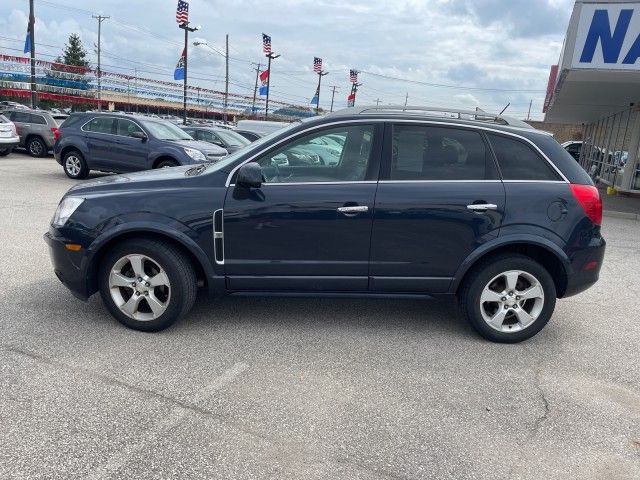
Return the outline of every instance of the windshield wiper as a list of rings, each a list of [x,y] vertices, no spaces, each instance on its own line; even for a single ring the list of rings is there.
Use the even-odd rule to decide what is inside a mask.
[[[208,164],[202,164],[192,167],[185,171],[185,176],[194,176],[198,175],[203,172],[206,168]]]

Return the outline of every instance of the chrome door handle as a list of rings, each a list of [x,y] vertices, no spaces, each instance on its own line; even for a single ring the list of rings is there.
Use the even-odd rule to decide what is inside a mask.
[[[337,211],[344,214],[353,214],[367,212],[368,210],[368,206],[347,206],[343,207],[338,207]]]
[[[498,206],[494,204],[488,204],[484,203],[486,204],[473,204],[467,205],[467,209],[482,212],[488,210],[497,210]]]

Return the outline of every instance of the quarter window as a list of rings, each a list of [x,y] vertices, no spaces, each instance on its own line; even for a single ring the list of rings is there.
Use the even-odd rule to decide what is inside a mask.
[[[521,141],[503,136],[492,134],[488,134],[489,138],[497,158],[500,169],[504,180],[525,180],[538,181],[543,180],[550,181],[559,180],[558,176],[550,166],[547,161],[535,152],[532,148]]]
[[[90,132],[108,134],[113,134],[114,119],[112,118],[97,117],[93,119],[87,124],[82,128],[85,130]]]
[[[367,177],[372,149],[374,132],[374,125],[356,125],[358,126],[339,127],[328,129],[299,138],[259,159],[267,183],[326,182],[365,181]],[[338,137],[342,142],[325,142],[326,137]]]
[[[413,125],[393,125],[392,154],[390,176],[390,180],[482,180],[495,178],[495,168],[493,164],[481,135],[477,132],[470,130]]]

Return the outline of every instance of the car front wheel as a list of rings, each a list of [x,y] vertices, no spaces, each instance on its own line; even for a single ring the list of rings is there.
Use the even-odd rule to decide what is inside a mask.
[[[188,257],[169,243],[161,240],[133,239],[111,248],[100,266],[100,291],[103,302],[113,316],[127,327],[143,331],[160,331],[170,326],[190,310],[196,298],[197,281],[194,269]]]
[[[65,173],[69,178],[76,179],[85,179],[89,174],[89,169],[83,156],[77,151],[73,150],[64,155],[62,164]]]
[[[530,338],[539,332],[549,320],[555,308],[556,290],[552,277],[544,267],[530,257],[516,254],[508,254],[491,258],[476,266],[466,280],[459,297],[459,301],[462,312],[477,332],[488,340],[505,343],[516,343]]]

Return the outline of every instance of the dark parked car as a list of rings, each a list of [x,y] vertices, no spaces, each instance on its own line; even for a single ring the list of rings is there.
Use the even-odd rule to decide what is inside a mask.
[[[20,142],[19,146],[25,148],[30,155],[34,157],[43,157],[47,155],[49,151],[53,149],[56,140],[59,134],[58,123],[49,112],[40,110],[20,109],[9,109],[2,112],[2,114],[10,119],[16,126],[20,138]]]
[[[254,142],[260,139],[264,135],[258,132],[250,131],[249,130],[235,129],[235,132],[249,140],[250,142]]]
[[[186,126],[181,128],[192,137],[197,140],[208,142],[226,149],[230,154],[251,143],[251,141],[230,129],[202,126]]]
[[[63,197],[46,236],[57,277],[79,298],[86,299],[99,290],[107,309],[123,324],[142,331],[162,330],[190,311],[199,285],[212,294],[430,297],[457,295],[462,313],[482,336],[494,341],[517,342],[537,334],[551,317],[557,298],[569,297],[590,287],[598,278],[606,246],[600,231],[602,208],[599,194],[588,175],[552,137],[506,117],[464,112],[442,115],[414,107],[360,107],[290,125],[215,164],[108,177],[73,187]],[[276,160],[302,144],[328,136],[343,146],[337,164],[283,165]]]
[[[59,139],[55,144],[54,153],[56,160],[70,178],[79,179],[86,178],[91,170],[121,173],[158,168],[218,161],[228,154],[225,149],[205,142],[196,141],[177,126],[162,119],[122,114],[94,112],[90,113],[75,113],[68,117],[60,127]]]

